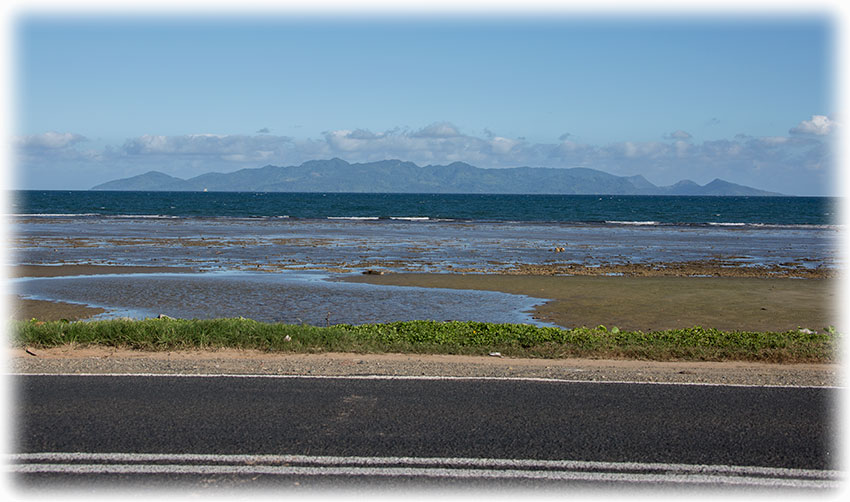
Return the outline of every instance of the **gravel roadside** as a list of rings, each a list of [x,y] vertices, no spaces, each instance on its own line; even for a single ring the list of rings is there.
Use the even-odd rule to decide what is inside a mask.
[[[278,375],[338,376],[360,375],[395,376],[533,378],[584,381],[614,381],[676,383],[700,383],[744,385],[841,386],[840,366],[836,364],[777,364],[730,362],[665,362],[618,360],[562,359],[558,360],[438,355],[325,353],[321,354],[273,354],[256,351],[227,350],[205,351],[149,352],[100,348],[82,348],[61,347],[48,349],[8,350],[8,370],[13,373],[77,374],[82,373],[106,374],[151,373],[155,374]]]

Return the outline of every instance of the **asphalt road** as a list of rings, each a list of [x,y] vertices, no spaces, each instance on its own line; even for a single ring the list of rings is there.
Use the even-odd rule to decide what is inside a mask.
[[[586,486],[726,486],[759,489],[772,487],[814,489],[836,486],[836,389],[773,387],[525,381],[473,379],[121,376],[22,375],[14,377],[17,403],[14,426],[16,452],[9,461],[17,483],[24,488],[110,484],[217,486],[314,485],[377,485],[414,483],[528,486],[565,483]]]

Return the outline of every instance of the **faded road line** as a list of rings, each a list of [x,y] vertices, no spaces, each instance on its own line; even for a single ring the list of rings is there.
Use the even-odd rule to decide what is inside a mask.
[[[222,374],[154,373],[8,373],[4,375],[13,377],[28,376],[101,377],[153,377],[198,378],[288,379],[306,379],[327,380],[331,379],[364,380],[410,380],[433,381],[496,381],[519,382],[562,383],[595,384],[621,384],[644,385],[679,386],[731,387],[754,388],[781,388],[842,389],[842,386],[792,385],[775,385],[717,383],[695,382],[664,382],[648,381],[582,380],[535,377],[502,377],[480,376],[378,375],[302,375],[286,374],[282,375],[268,374]]]
[[[651,463],[516,459],[405,457],[363,457],[284,455],[151,454],[119,453],[69,453],[47,452],[6,455],[6,470],[16,473],[117,474],[273,475],[399,477],[472,479],[522,479],[635,483],[666,483],[791,488],[837,488],[844,477],[841,471],[742,466]]]

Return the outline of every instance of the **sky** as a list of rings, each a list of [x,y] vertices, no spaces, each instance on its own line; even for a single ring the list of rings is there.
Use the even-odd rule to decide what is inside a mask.
[[[659,186],[689,179],[703,185],[716,178],[790,195],[836,195],[834,145],[842,124],[836,108],[836,20],[829,13],[782,16],[765,14],[621,16],[565,12],[543,15],[442,15],[328,16],[281,12],[220,16],[100,14],[61,16],[47,12],[19,14],[13,20],[12,90],[13,189],[86,189],[103,182],[156,170],[181,178],[272,165],[298,165],[307,160],[339,157],[352,163],[397,158],[423,165],[462,161],[481,168],[532,167],[587,167],[625,176],[640,174]]]

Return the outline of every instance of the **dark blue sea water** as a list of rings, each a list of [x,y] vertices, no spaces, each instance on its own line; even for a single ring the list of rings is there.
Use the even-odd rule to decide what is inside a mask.
[[[447,220],[459,221],[559,222],[597,224],[670,224],[827,225],[836,223],[838,212],[837,199],[817,197],[717,197],[695,196],[637,196],[429,194],[275,193],[123,192],[83,191],[20,191],[12,198],[11,213],[32,215],[159,216],[207,218],[277,218],[314,219],[355,218],[384,220],[431,221]]]

